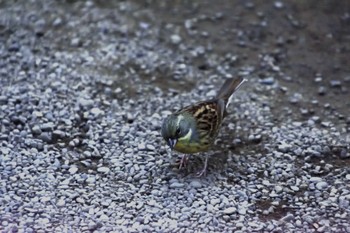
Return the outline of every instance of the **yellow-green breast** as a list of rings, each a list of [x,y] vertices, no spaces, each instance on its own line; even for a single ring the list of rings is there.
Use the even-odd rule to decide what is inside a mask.
[[[174,149],[179,152],[189,154],[201,152],[206,151],[209,149],[209,144],[207,143],[203,143],[202,141],[198,142],[192,141],[190,140],[192,135],[192,130],[190,129],[188,133],[183,137],[178,139],[178,141],[175,146]]]

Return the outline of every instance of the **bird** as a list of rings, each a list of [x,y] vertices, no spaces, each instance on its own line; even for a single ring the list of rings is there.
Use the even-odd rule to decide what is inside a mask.
[[[187,162],[187,155],[203,152],[207,152],[213,144],[220,130],[222,121],[227,115],[227,108],[231,101],[233,94],[247,80],[241,77],[227,79],[219,90],[214,98],[208,100],[195,103],[179,110],[166,117],[163,121],[161,129],[161,135],[171,149],[184,154],[180,162],[179,169],[186,166]],[[208,159],[209,155],[206,153],[204,165],[203,169],[197,173],[198,177],[203,176],[206,172],[208,164]]]

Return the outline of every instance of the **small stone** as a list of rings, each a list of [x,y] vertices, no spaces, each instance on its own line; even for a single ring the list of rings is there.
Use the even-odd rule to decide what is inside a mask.
[[[62,139],[63,138],[65,137],[65,132],[64,132],[60,130],[54,130],[52,134],[53,137]]]
[[[96,169],[98,170],[96,171],[103,173],[107,173],[111,170],[107,167],[100,167]]]
[[[140,22],[139,25],[139,27],[145,30],[148,30],[150,26],[150,24],[146,22]]]
[[[53,21],[52,25],[55,27],[62,25],[62,21],[63,22],[61,18],[57,17],[59,18],[57,18]]]
[[[39,125],[34,125],[32,128],[32,132],[33,134],[37,134],[38,135],[42,133],[41,129]]]
[[[211,90],[207,92],[206,95],[208,97],[212,97],[216,96],[217,92],[215,90]]]
[[[65,206],[65,200],[61,198],[61,200],[60,198],[56,204],[58,207],[62,207]]]
[[[138,146],[138,150],[141,151],[145,150],[146,148],[145,144],[143,143],[139,143]]]
[[[78,102],[80,105],[85,107],[89,107],[93,106],[94,102],[93,100],[84,98],[80,98],[79,97]]]
[[[238,210],[234,207],[228,207],[230,208],[226,208],[223,212],[225,214],[230,215],[236,212]]]
[[[278,151],[280,151],[284,153],[291,151],[292,147],[293,146],[287,143],[283,142],[282,141],[281,145],[278,145]]]
[[[286,216],[281,219],[281,220],[285,222],[289,222],[294,220],[294,215],[292,214],[287,214]]]
[[[247,211],[248,210],[244,207],[239,207],[238,212],[240,215],[245,215]]]
[[[276,187],[275,185],[275,189],[276,193],[281,193],[283,191],[283,187],[278,185]]]
[[[77,197],[76,200],[76,202],[83,204],[85,203],[85,200],[83,198],[79,197]]]
[[[202,186],[201,182],[198,181],[198,180],[194,180],[190,182],[190,186],[192,186],[194,188],[201,188]]]
[[[214,206],[221,203],[220,199],[218,198],[213,198],[215,199],[211,199],[210,202],[213,206]]]
[[[331,87],[341,87],[341,81],[337,80],[331,80],[330,83]]]
[[[172,38],[170,38],[172,43],[176,45],[180,43],[182,39],[181,38],[179,35],[175,34],[170,37]]]
[[[348,174],[344,177],[348,180],[350,180],[350,174]]]
[[[321,126],[326,127],[330,127],[331,126],[331,122],[321,122]]]
[[[77,47],[81,46],[81,40],[78,38],[73,38],[71,41],[71,46]]]
[[[37,137],[40,139],[47,143],[53,142],[52,141],[52,134],[48,132],[43,132]]]
[[[265,78],[261,80],[260,81],[261,84],[268,85],[273,85],[275,81],[274,78],[275,77],[269,77]]]
[[[4,105],[8,102],[8,98],[4,95],[0,95],[0,104],[2,105]]]
[[[154,146],[149,144],[147,144],[146,147],[147,150],[151,151],[155,151],[156,150]]]
[[[172,183],[170,184],[170,188],[181,188],[185,186],[185,184],[177,182]]]
[[[86,181],[88,183],[95,183],[96,182],[96,178],[92,176],[91,176],[87,178]]]
[[[102,214],[99,218],[100,221],[108,221],[109,219],[109,218],[106,214]]]
[[[39,111],[33,111],[32,115],[38,118],[39,118],[43,117],[43,113]]]
[[[70,174],[75,174],[78,170],[79,169],[75,166],[71,166],[73,167],[69,167],[71,168],[68,170]]]
[[[11,43],[13,44],[9,45],[8,50],[10,52],[18,52],[19,51],[21,46],[17,43]]]
[[[300,190],[298,186],[292,185],[294,186],[290,186],[290,187],[293,191],[298,192]]]
[[[44,131],[52,131],[54,127],[54,123],[52,122],[48,122],[41,125],[41,130]]]
[[[318,94],[321,95],[325,95],[326,93],[326,88],[324,86],[320,86],[318,89]]]
[[[321,155],[321,153],[320,152],[310,148],[309,147],[306,151],[306,154],[311,155],[316,157],[320,157]]]
[[[274,3],[274,7],[278,9],[282,9],[284,6],[283,2],[279,1],[275,1]]]
[[[45,203],[51,200],[51,197],[47,196],[43,197],[39,200],[44,203]]]
[[[316,188],[319,190],[324,190],[328,188],[328,183],[324,181],[321,181],[316,184]]]
[[[245,3],[245,7],[248,9],[253,9],[255,5],[253,2],[249,1]]]
[[[92,108],[90,112],[90,113],[94,115],[94,117],[98,117],[104,114],[104,111],[99,109],[100,108]]]
[[[290,97],[289,100],[290,103],[295,104],[299,103],[302,99],[302,97],[300,93],[296,93]]]
[[[188,30],[192,30],[194,27],[194,21],[189,19],[186,19],[184,24],[186,29]]]
[[[318,182],[322,181],[322,178],[318,177],[312,177],[308,180],[311,182]]]
[[[126,115],[126,121],[127,119],[128,123],[132,123],[135,119],[135,115],[130,113],[129,111]]]

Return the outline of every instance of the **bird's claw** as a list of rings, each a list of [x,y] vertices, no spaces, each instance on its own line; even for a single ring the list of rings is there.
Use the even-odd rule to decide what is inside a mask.
[[[195,175],[198,177],[201,177],[206,175],[206,172],[207,168],[206,167],[204,168],[199,172]]]

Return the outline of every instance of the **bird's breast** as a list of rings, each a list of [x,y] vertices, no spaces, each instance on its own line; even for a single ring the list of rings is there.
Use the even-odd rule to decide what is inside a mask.
[[[187,154],[191,154],[201,152],[207,151],[209,149],[209,145],[204,145],[197,142],[190,142],[178,141],[174,148],[176,151]]]

